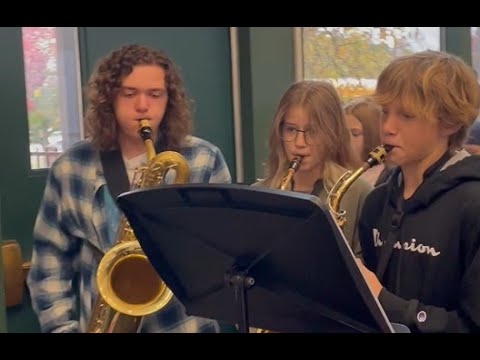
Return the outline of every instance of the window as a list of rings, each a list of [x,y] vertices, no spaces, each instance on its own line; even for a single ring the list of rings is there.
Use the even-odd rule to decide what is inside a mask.
[[[301,31],[301,35],[303,59],[303,79],[326,79],[331,81],[336,87],[343,101],[347,101],[356,96],[368,94],[374,91],[376,79],[381,71],[394,57],[427,49],[440,50],[440,27],[304,27]]]
[[[63,150],[71,144],[83,137],[79,119],[82,119],[81,108],[81,98],[77,32],[75,27],[23,27],[22,30],[25,72],[30,148],[30,160],[32,169],[48,168]]]
[[[479,75],[480,73],[480,27],[471,27],[471,43],[472,61],[472,65]]]

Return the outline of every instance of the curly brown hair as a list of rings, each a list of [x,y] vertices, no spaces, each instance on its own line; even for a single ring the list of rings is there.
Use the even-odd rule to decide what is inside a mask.
[[[171,150],[178,151],[187,135],[191,134],[192,129],[191,102],[185,91],[179,70],[170,58],[163,52],[144,45],[130,44],[113,51],[98,61],[95,69],[88,82],[87,96],[89,100],[85,121],[87,135],[91,137],[94,144],[101,150],[109,150],[118,148],[117,136],[118,132],[118,126],[115,116],[113,105],[121,86],[122,80],[131,73],[135,65],[157,65],[165,69],[165,79],[168,95],[168,100],[164,117],[159,126],[157,145],[157,150]]]

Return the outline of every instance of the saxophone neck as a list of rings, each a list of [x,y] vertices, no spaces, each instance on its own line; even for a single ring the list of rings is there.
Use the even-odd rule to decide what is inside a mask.
[[[343,196],[350,187],[365,171],[374,166],[384,162],[386,154],[390,151],[392,147],[388,145],[380,145],[371,151],[366,161],[357,169],[353,171],[346,171],[338,180],[329,193],[327,202],[331,212],[335,215],[336,221],[342,227],[346,220],[344,210],[340,209],[340,203]]]
[[[351,184],[366,171],[372,167],[379,164],[383,163],[385,159],[386,154],[391,150],[391,146],[387,145],[380,145],[373,149],[369,154],[367,159],[360,167],[353,171],[348,171],[342,175],[339,181],[339,187],[336,189],[342,192],[346,191]]]
[[[284,177],[282,179],[279,186],[279,189],[283,190],[287,190],[290,186],[292,180],[295,173],[299,168],[302,160],[302,157],[295,157],[290,163],[286,173]]]
[[[147,160],[149,161],[153,159],[156,154],[156,153],[152,137],[152,133],[153,133],[152,129],[150,125],[150,120],[148,119],[141,119],[139,122],[139,134],[142,139],[143,140],[146,147],[147,156]]]

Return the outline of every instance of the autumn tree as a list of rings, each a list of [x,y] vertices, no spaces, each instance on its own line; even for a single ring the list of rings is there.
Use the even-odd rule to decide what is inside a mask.
[[[421,41],[422,33],[416,28],[390,27],[304,27],[303,32],[304,70],[304,77],[308,79],[376,79],[381,70],[389,63],[391,59],[399,55],[413,53],[412,43]],[[353,81],[352,84],[342,85],[337,87],[343,99],[347,100],[352,97],[370,91],[363,85],[356,85]]]
[[[58,87],[57,64],[56,32],[54,27],[22,27],[27,101],[28,115],[30,135],[30,142],[44,145],[48,145],[48,136],[54,131],[60,129],[60,121],[58,109]]]

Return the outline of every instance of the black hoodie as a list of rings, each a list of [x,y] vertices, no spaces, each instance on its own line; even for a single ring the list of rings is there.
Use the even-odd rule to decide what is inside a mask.
[[[365,265],[375,273],[384,287],[379,294],[379,300],[390,321],[405,324],[413,332],[480,332],[480,156],[470,156],[463,150],[451,158],[445,155],[425,172],[423,182],[410,199],[403,200],[403,183],[400,169],[396,170],[388,182],[374,189],[366,199],[359,222],[359,233]]]

